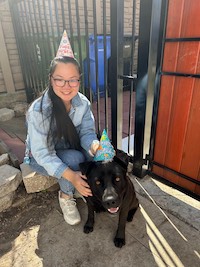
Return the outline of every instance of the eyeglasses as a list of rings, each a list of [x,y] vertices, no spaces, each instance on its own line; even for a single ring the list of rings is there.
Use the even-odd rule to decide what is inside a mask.
[[[79,79],[64,80],[64,79],[55,78],[52,76],[51,76],[53,80],[54,81],[56,86],[60,87],[64,87],[66,84],[67,82],[69,86],[72,87],[77,87],[79,85],[80,81]]]

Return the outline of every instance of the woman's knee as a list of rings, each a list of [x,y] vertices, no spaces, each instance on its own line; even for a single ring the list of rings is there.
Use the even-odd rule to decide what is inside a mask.
[[[69,150],[61,150],[57,151],[57,153],[58,157],[72,169],[75,171],[78,171],[79,169],[79,165],[80,163],[85,161],[86,159],[83,153],[77,150],[69,149],[71,150],[67,149]]]

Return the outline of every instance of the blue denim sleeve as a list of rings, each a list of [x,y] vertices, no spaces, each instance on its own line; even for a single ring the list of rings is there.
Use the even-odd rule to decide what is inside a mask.
[[[59,179],[64,171],[69,167],[64,163],[62,161],[56,154],[55,148],[52,144],[50,148],[47,145],[47,138],[49,127],[49,119],[44,117],[39,111],[37,111],[31,110],[27,115],[28,130],[29,142],[30,149],[33,156],[39,165],[40,165],[45,168],[49,175],[55,177]]]
[[[96,137],[95,123],[94,116],[91,110],[89,101],[88,100],[85,104],[85,108],[84,113],[80,127],[80,130],[79,135],[82,148],[86,150],[88,152],[90,149],[91,145],[94,140],[98,140],[97,135]]]

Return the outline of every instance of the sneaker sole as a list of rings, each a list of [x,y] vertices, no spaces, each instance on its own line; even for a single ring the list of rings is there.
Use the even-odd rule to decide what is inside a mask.
[[[64,219],[66,222],[67,223],[70,225],[76,225],[80,223],[81,221],[81,220],[74,222],[68,221],[64,216]]]

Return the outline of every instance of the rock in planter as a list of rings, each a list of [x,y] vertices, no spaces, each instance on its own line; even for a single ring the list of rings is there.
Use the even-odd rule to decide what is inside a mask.
[[[2,108],[1,110],[0,108],[0,121],[6,121],[12,119],[15,115],[15,114],[14,110],[6,108]]]
[[[8,153],[6,153],[1,155],[0,156],[0,166],[7,164],[9,164],[9,157]]]
[[[16,103],[16,104],[13,109],[14,109],[15,115],[15,117],[19,117],[24,116],[27,110],[28,106],[28,104],[26,103]]]
[[[10,193],[4,196],[5,197],[0,197],[0,212],[1,212],[7,209],[12,205],[15,194],[15,191],[14,191]]]
[[[18,187],[22,180],[22,176],[20,170],[6,164],[1,166],[0,167],[0,211],[4,210],[4,209],[9,207],[12,203],[13,198],[15,191]]]
[[[31,193],[38,192],[49,189],[50,188],[56,184],[57,184],[57,180],[54,177],[50,176],[45,176],[38,173],[32,170],[28,164],[22,163],[20,166],[22,172],[22,176],[23,180],[27,193]]]

